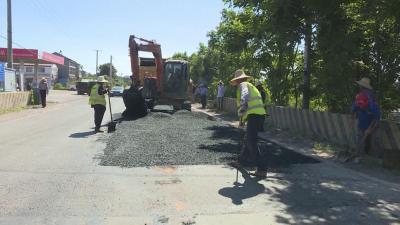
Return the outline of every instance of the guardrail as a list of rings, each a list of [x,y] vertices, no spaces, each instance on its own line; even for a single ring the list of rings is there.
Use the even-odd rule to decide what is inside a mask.
[[[0,92],[0,109],[3,110],[9,109],[17,107],[20,107],[28,105],[29,102],[31,97],[31,93],[29,92]]]
[[[276,127],[302,133],[311,136],[324,139],[337,144],[349,146],[355,148],[355,142],[356,128],[351,126],[352,121],[350,115],[325,112],[319,112],[307,110],[303,110],[286,107],[274,106],[270,106],[266,109],[271,116],[271,123]],[[379,130],[378,130],[381,143],[384,149],[400,150],[400,124],[388,121],[381,121]]]

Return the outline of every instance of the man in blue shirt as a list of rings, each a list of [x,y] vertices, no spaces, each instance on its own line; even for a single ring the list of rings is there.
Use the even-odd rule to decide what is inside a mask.
[[[205,109],[206,108],[207,100],[207,95],[208,89],[206,85],[204,84],[203,84],[199,87],[198,91],[200,96],[202,107],[202,109]]]
[[[366,151],[366,147],[371,144],[371,138],[377,129],[379,125],[380,117],[380,111],[378,106],[373,96],[373,89],[368,78],[362,78],[361,80],[356,82],[360,87],[360,91],[357,95],[355,100],[352,106],[354,125],[357,125],[356,151],[356,156],[354,160],[355,163],[359,163],[360,160],[363,156]]]

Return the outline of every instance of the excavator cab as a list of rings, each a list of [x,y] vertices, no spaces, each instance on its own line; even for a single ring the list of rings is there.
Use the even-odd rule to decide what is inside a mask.
[[[167,60],[164,65],[164,72],[161,83],[162,95],[163,98],[180,99],[187,99],[187,91],[190,79],[188,75],[188,62],[181,60]]]
[[[148,106],[152,109],[156,105],[172,105],[174,110],[178,110],[182,109],[191,110],[191,103],[188,96],[188,91],[190,79],[188,74],[189,70],[188,62],[181,60],[169,60],[164,63],[163,74],[162,78],[160,82],[160,90],[157,91],[157,82],[155,77],[149,77],[144,79],[143,95],[146,100]]]

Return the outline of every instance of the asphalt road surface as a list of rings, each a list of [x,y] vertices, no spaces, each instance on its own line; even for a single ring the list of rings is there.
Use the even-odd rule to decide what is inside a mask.
[[[265,180],[257,180],[240,173],[236,183],[236,170],[226,165],[187,165],[136,167],[126,167],[110,165],[102,166],[101,161],[109,134],[93,134],[93,111],[87,104],[87,96],[78,96],[71,92],[52,91],[48,100],[57,102],[44,109],[34,109],[0,116],[0,224],[15,225],[80,224],[133,224],[137,225],[168,224],[202,224],[206,225],[239,224],[400,224],[400,185],[378,180],[329,162],[311,163],[297,163],[286,150],[275,147],[271,157],[278,161],[289,162],[285,167],[274,168]],[[112,98],[115,113],[122,112],[123,108],[122,99]],[[107,110],[104,123],[108,122],[109,115]]]

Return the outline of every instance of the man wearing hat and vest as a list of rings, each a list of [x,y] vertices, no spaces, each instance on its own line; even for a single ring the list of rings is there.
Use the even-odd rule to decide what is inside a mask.
[[[235,77],[230,81],[230,85],[237,86],[236,98],[238,110],[238,114],[240,118],[240,126],[243,126],[246,121],[247,123],[246,132],[247,136],[246,143],[246,147],[251,160],[256,162],[257,170],[250,175],[261,177],[266,177],[266,168],[261,155],[257,144],[258,132],[262,131],[265,119],[266,113],[262,99],[260,93],[255,86],[248,82],[247,82],[251,77],[246,75],[243,70],[237,70],[235,73]],[[241,161],[246,160],[243,159],[244,155],[241,155]]]
[[[106,110],[106,100],[105,95],[108,91],[109,90],[104,87],[104,83],[108,83],[108,81],[103,77],[105,76],[99,76],[97,80],[97,83],[92,87],[90,92],[89,103],[94,110],[94,114],[95,132],[97,133],[102,132],[100,133],[105,132],[100,129],[103,117]]]
[[[356,148],[356,152],[354,162],[357,163],[361,160],[365,152],[369,150],[365,149],[370,147],[372,139],[374,139],[373,142],[377,141],[377,137],[373,137],[375,132],[378,127],[380,119],[380,111],[375,99],[372,86],[371,86],[369,78],[364,77],[360,80],[356,82],[360,88],[359,92],[356,96],[352,106],[353,118],[353,124],[357,126]]]

